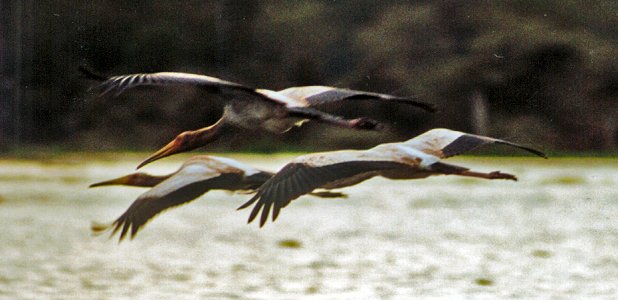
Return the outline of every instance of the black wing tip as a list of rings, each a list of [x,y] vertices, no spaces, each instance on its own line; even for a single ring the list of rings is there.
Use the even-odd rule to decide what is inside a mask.
[[[247,224],[251,223],[260,216],[259,224],[259,228],[262,228],[267,222],[271,207],[266,203],[261,200],[261,195],[257,195],[236,209],[240,210],[245,208],[258,201],[253,208],[247,220]],[[276,217],[273,213],[273,222],[275,218],[276,220]]]
[[[405,101],[409,104],[420,108],[426,111],[431,113],[435,113],[439,112],[439,111],[436,106],[436,105],[429,103],[419,101],[412,99],[407,100],[409,101]]]
[[[539,150],[529,147],[502,140],[498,140],[498,143],[516,147],[536,155],[545,159],[548,159],[548,156],[543,152]]]
[[[248,218],[247,224],[249,224],[254,221],[257,216],[258,216],[260,208],[261,208],[260,203],[256,204],[251,212],[249,217]]]
[[[548,159],[547,155],[543,152],[533,148],[525,146],[505,140],[493,138],[485,136],[467,133],[465,133],[460,136],[441,149],[444,158],[446,158],[458,155],[489,143],[500,144],[521,149],[528,152],[536,155],[545,159]]]
[[[404,97],[397,96],[393,96],[391,99],[398,102],[414,106],[424,110],[431,113],[435,113],[440,112],[435,104],[421,101],[420,102],[416,96],[402,96]]]
[[[540,157],[545,158],[543,159],[548,159],[548,157],[544,152],[531,148],[529,148],[529,151],[535,154]]]
[[[236,209],[238,211],[244,209],[248,207],[252,204],[256,202],[260,196],[259,192],[258,192],[249,200],[240,206]]]
[[[539,152],[534,154],[536,154],[544,159],[548,159],[549,158],[545,153],[538,151]]]

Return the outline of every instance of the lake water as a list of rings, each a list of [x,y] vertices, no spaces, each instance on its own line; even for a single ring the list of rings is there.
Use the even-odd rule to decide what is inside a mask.
[[[144,189],[124,187],[86,188],[90,183],[130,173],[145,155],[119,154],[88,157],[73,155],[58,156],[51,159],[19,160],[0,159],[0,298],[15,299],[396,299],[423,298],[612,298],[618,297],[618,159],[537,159],[461,158],[449,160],[482,171],[500,170],[518,175],[520,182],[443,177],[411,181],[373,180],[342,190],[350,195],[348,199],[322,199],[306,196],[296,200],[283,210],[277,221],[259,229],[257,224],[245,224],[250,210],[235,211],[249,196],[212,192],[187,205],[165,212],[149,223],[135,238],[118,244],[117,239],[90,235],[90,221],[108,222],[119,216]],[[275,171],[292,157],[283,156],[231,156],[245,162]],[[153,173],[173,172],[183,157],[164,160],[144,169]]]

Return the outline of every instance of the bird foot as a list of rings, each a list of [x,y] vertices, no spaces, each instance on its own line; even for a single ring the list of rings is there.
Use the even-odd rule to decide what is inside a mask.
[[[517,181],[518,180],[516,176],[511,174],[505,173],[503,173],[499,171],[496,171],[488,173],[490,179],[501,179],[512,180]]]
[[[352,128],[366,130],[377,130],[381,128],[381,124],[377,121],[373,120],[369,118],[362,117],[353,120],[349,123],[352,125]]]

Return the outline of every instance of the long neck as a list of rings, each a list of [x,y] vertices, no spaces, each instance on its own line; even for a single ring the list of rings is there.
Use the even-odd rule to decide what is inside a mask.
[[[121,177],[105,181],[100,182],[90,185],[90,187],[94,187],[116,185],[121,185],[139,187],[152,187],[158,184],[174,174],[160,176],[156,176],[141,172],[138,172]]]
[[[158,176],[146,174],[147,173],[136,173],[135,176],[134,181],[133,181],[127,185],[146,187],[152,187],[160,183],[170,177],[171,175]]]
[[[206,127],[196,130],[191,133],[191,139],[193,140],[191,149],[187,149],[184,151],[192,150],[206,145],[218,139],[222,134],[225,129],[229,127],[226,121],[226,115],[219,119],[216,123],[210,126]]]
[[[199,148],[208,144],[220,137],[222,133],[222,129],[227,128],[226,124],[225,115],[216,122],[216,123],[210,126],[192,131],[187,131],[180,134],[172,141],[160,149],[138,165],[138,169],[145,165],[162,158],[179,153],[190,151]]]

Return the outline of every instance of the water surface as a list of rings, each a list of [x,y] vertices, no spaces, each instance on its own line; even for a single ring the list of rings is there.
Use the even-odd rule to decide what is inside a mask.
[[[130,173],[143,156],[119,154],[111,157],[72,155],[42,160],[0,160],[0,298],[23,299],[151,299],[159,298],[274,299],[365,299],[388,298],[398,299],[461,296],[472,298],[586,297],[611,298],[618,293],[618,159],[534,159],[462,158],[451,161],[482,171],[500,170],[518,175],[520,182],[443,177],[412,181],[373,179],[355,187],[344,189],[350,198],[341,200],[301,197],[284,209],[276,223],[269,223],[262,229],[245,223],[249,210],[235,211],[249,196],[212,192],[187,205],[164,212],[147,225],[134,240],[121,243],[103,236],[93,237],[88,230],[91,221],[108,222],[119,216],[144,189],[123,187],[87,189],[89,183]],[[242,161],[274,171],[292,157],[278,156],[232,156]],[[171,158],[149,166],[144,170],[160,174],[176,169],[182,158]]]

